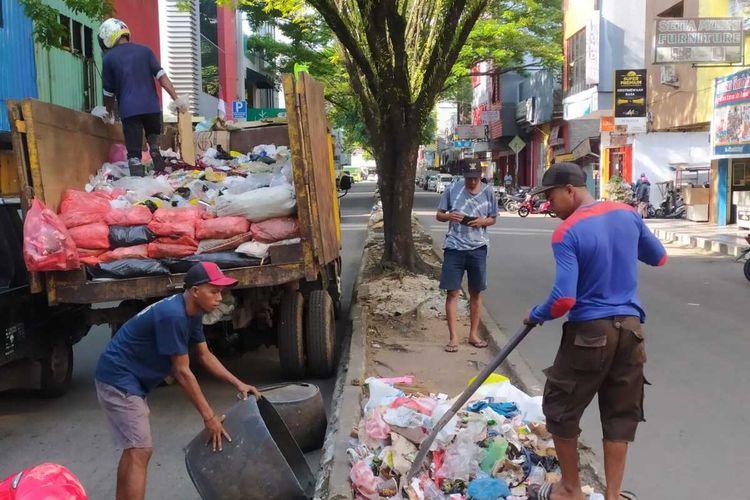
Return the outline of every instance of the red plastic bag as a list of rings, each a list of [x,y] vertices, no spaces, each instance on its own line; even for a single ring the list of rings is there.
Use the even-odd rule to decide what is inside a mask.
[[[99,249],[106,250],[110,248],[109,237],[109,226],[103,222],[96,223],[79,226],[69,229],[70,234],[78,247],[89,249]]]
[[[155,242],[160,243],[174,245],[181,245],[194,247],[198,248],[198,242],[193,238],[189,236],[185,235],[178,236],[162,237],[156,239]]]
[[[127,156],[127,150],[124,144],[113,144],[110,148],[108,158],[109,163],[126,162],[128,161]]]
[[[153,220],[157,222],[163,222],[167,223],[176,222],[195,222],[202,219],[210,218],[213,217],[201,208],[195,207],[184,207],[182,208],[158,208],[153,214]]]
[[[63,222],[68,229],[84,225],[103,221],[111,209],[109,198],[106,193],[88,193],[71,189],[67,189],[64,193],[59,208],[60,216]]]
[[[147,226],[149,230],[157,236],[164,237],[172,237],[187,236],[193,240],[195,237],[195,221],[169,222],[158,221],[154,219]]]
[[[0,499],[7,500],[49,500],[54,499],[77,500],[87,500],[88,497],[82,484],[70,470],[61,465],[50,463],[45,463],[25,469],[20,473],[13,473],[0,483]]]
[[[197,247],[153,241],[153,242],[148,244],[148,257],[154,259],[172,257],[178,258],[192,255],[197,251]]]
[[[246,219],[242,217],[219,217],[214,219],[201,220],[196,223],[195,234],[196,239],[200,240],[213,239],[227,239],[249,231],[250,227],[250,222]]]
[[[78,254],[79,260],[81,264],[92,265],[92,266],[100,263],[100,256],[106,252],[101,249],[88,249],[78,248]]]
[[[132,206],[134,207],[113,209],[109,212],[103,221],[109,225],[130,226],[146,225],[150,223],[152,219],[152,213],[145,205]]]
[[[103,263],[111,262],[116,260],[129,259],[145,259],[149,258],[148,253],[148,245],[137,245],[136,246],[119,248],[105,253],[99,257],[99,261]]]
[[[51,210],[45,207],[43,203],[35,198],[30,209],[26,215],[24,223],[24,234],[23,251],[24,259],[27,269],[32,272],[51,271],[63,271],[77,269],[80,265],[76,245],[68,230],[58,216]]]
[[[299,226],[296,218],[290,217],[281,217],[279,218],[274,218],[251,224],[250,230],[253,235],[253,240],[265,243],[272,243],[293,238],[300,237]]]

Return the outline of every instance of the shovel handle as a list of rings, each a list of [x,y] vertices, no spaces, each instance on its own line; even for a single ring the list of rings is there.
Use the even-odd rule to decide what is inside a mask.
[[[477,390],[498,367],[536,325],[537,324],[525,324],[522,328],[517,331],[495,357],[463,392],[456,400],[449,410],[445,413],[433,428],[430,434],[422,441],[415,459],[407,475],[406,487],[408,487],[411,481],[421,467],[428,452],[437,435],[442,429],[464,405]]]

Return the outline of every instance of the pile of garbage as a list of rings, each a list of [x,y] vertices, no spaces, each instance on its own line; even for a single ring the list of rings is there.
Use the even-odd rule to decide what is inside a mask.
[[[32,271],[73,270],[84,264],[91,280],[164,275],[185,272],[197,261],[209,260],[226,269],[268,264],[271,245],[299,243],[300,232],[296,214],[296,203],[290,150],[285,146],[259,145],[246,155],[235,152],[227,153],[220,148],[207,150],[194,167],[184,164],[170,151],[164,152],[165,168],[143,177],[131,176],[122,145],[115,145],[110,152],[110,158],[90,180],[83,190],[69,189],[64,192],[57,217],[37,200],[28,214],[25,229],[25,251],[27,266]]]
[[[373,500],[381,498],[417,498],[427,500],[496,499],[527,500],[530,486],[560,480],[560,471],[551,435],[547,431],[541,406],[541,397],[531,397],[515,387],[504,376],[493,374],[461,411],[456,414],[438,434],[419,473],[406,485],[406,476],[414,461],[420,444],[453,403],[445,394],[406,394],[394,386],[400,383],[411,384],[414,377],[402,377],[387,379],[370,378],[366,380],[370,396],[363,402],[363,417],[348,453],[352,466],[350,477],[356,498]]]

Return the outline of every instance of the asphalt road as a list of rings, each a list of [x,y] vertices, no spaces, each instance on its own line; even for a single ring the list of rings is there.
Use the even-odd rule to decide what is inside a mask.
[[[642,425],[630,453],[625,485],[643,500],[722,498],[750,498],[743,479],[748,461],[750,400],[747,395],[750,381],[750,324],[747,319],[750,283],[742,276],[742,266],[726,258],[701,255],[692,250],[669,248],[670,260],[664,268],[640,267],[640,294],[648,314],[646,326],[648,359],[646,374],[652,386],[647,388],[645,412],[648,422]],[[499,325],[508,333],[516,330],[529,308],[545,299],[554,278],[554,266],[550,244],[551,235],[559,220],[534,217],[525,219],[504,213],[490,230],[491,240],[488,267],[489,287],[484,295],[485,305]],[[561,320],[546,324],[534,331],[518,349],[542,380],[541,370],[550,365],[559,344]],[[441,244],[446,227],[434,219],[438,196],[417,189],[414,211]],[[597,407],[594,403],[584,417],[582,438],[598,452],[601,438]]]
[[[52,400],[41,400],[33,395],[21,393],[0,394],[0,480],[14,472],[42,462],[54,462],[66,465],[80,478],[91,499],[114,498],[116,470],[119,455],[114,448],[95,394],[93,379],[95,363],[110,337],[109,327],[96,327],[74,348],[75,362],[72,388],[64,397]],[[184,448],[202,428],[201,418],[183,394],[179,386],[159,387],[149,398],[155,451],[150,466],[146,498],[187,500],[199,498],[187,474],[184,463]],[[344,318],[348,318],[349,300],[361,258],[366,226],[373,200],[374,184],[356,184],[342,202],[342,206]],[[271,384],[285,381],[275,348],[263,348],[227,362],[227,367],[241,379],[255,385]],[[199,381],[209,401],[217,411],[229,408],[236,401],[233,387],[213,379],[209,375],[198,374]],[[336,378],[311,381],[319,385],[328,405]],[[337,326],[340,337],[350,333],[350,321],[340,321]],[[314,452],[306,456],[313,470],[317,469],[319,453]]]

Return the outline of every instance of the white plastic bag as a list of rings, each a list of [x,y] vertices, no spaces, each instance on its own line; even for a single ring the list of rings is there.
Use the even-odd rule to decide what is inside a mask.
[[[531,422],[544,422],[545,418],[542,409],[542,396],[534,397],[528,395],[509,382],[501,382],[481,386],[471,399],[476,400],[492,397],[497,401],[515,402],[524,420]]]
[[[365,415],[368,415],[371,410],[380,406],[388,405],[395,399],[404,395],[404,393],[390,385],[382,382],[376,378],[370,377],[364,381],[368,384],[369,392],[369,399],[365,407]]]
[[[253,241],[249,241],[251,242],[244,243],[237,248],[235,252],[243,254],[248,256],[257,258],[264,259],[268,257],[270,245],[264,243]]]
[[[137,201],[148,198],[152,196],[160,193],[168,196],[172,195],[174,190],[170,185],[166,176],[158,177],[124,177],[112,183],[113,187],[126,189],[129,193],[128,199]]]
[[[296,202],[293,187],[286,185],[273,187],[262,188],[237,195],[228,194],[217,198],[216,209],[218,216],[242,216],[253,222],[258,222],[272,218],[294,215],[296,207]]]
[[[110,114],[105,106],[97,106],[92,109],[91,114],[96,117],[100,118],[104,123],[109,124],[114,124],[115,122],[114,116]]]

